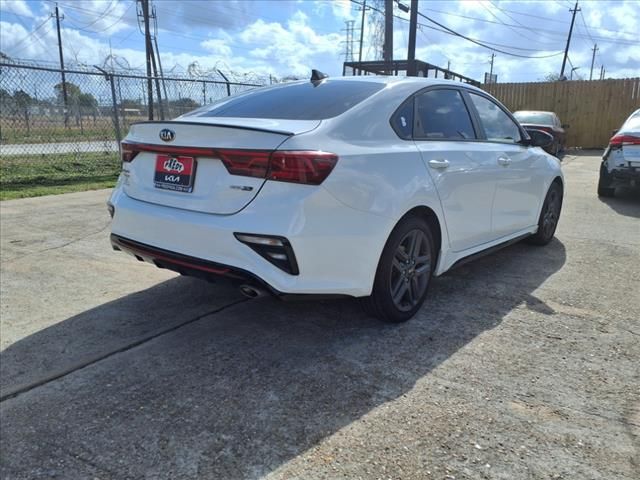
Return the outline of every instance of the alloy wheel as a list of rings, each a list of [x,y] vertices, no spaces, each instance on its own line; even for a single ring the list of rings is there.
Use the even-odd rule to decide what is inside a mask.
[[[400,242],[394,254],[391,271],[390,286],[391,297],[395,306],[401,311],[408,311],[415,307],[422,299],[427,289],[431,271],[431,247],[428,237],[422,230],[414,229],[407,233]]]
[[[548,196],[545,210],[543,216],[543,221],[542,228],[544,237],[547,238],[553,235],[558,221],[561,205],[560,196],[557,189],[551,189]]]

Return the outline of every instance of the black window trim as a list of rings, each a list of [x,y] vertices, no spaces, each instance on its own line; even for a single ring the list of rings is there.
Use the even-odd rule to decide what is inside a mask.
[[[485,141],[480,137],[485,133],[481,129],[481,125],[477,117],[477,113],[465,95],[466,88],[455,85],[430,85],[413,93],[399,105],[391,116],[389,122],[391,127],[398,137],[403,140],[422,141],[478,142]],[[459,93],[466,108],[474,131],[475,138],[428,138],[416,136],[416,131],[417,117],[415,113],[416,109],[416,102],[418,96],[432,90],[454,90]],[[395,122],[400,111],[404,106],[411,102],[413,105],[413,124],[411,133],[408,135],[404,135],[396,129]]]

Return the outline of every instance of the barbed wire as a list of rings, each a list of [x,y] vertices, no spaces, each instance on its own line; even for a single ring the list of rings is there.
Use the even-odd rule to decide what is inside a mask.
[[[219,60],[211,67],[202,66],[196,60],[185,67],[179,63],[164,69],[166,77],[177,76],[202,80],[219,81],[229,81],[237,83],[249,83],[266,85],[300,79],[294,75],[286,75],[279,77],[270,74],[251,71],[240,72],[231,68],[226,62]],[[83,62],[67,61],[65,67],[69,70],[82,71],[96,73],[95,64],[114,74],[123,73],[145,76],[146,72],[143,68],[131,66],[125,57],[115,54],[107,54],[102,61],[92,65]],[[0,52],[0,58],[6,63],[35,67],[45,67],[56,68],[60,65],[55,61],[26,59],[13,57]]]

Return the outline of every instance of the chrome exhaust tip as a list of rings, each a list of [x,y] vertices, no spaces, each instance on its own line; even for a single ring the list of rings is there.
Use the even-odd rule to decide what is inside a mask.
[[[244,284],[239,287],[240,292],[246,297],[252,299],[258,298],[266,295],[265,291],[253,286]]]

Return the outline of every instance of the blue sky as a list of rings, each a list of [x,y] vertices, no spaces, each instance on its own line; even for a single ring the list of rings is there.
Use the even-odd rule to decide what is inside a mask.
[[[241,73],[307,76],[312,67],[333,75],[341,75],[345,37],[345,21],[355,20],[355,27],[360,28],[360,5],[349,0],[154,0],[158,24],[158,41],[164,69],[207,71],[213,68]],[[500,81],[536,81],[559,71],[573,4],[567,0],[523,1],[486,0],[480,1],[419,1],[419,12],[462,34],[509,53],[496,52],[494,70]],[[61,0],[57,2],[66,19],[62,20],[64,53],[68,62],[102,64],[111,51],[120,65],[144,69],[144,40],[138,29],[135,0]],[[600,65],[604,64],[607,78],[640,76],[639,0],[581,1],[569,57],[576,76],[588,79],[593,45],[598,44],[594,77],[599,77]],[[57,62],[57,44],[54,22],[48,15],[54,10],[54,2],[37,0],[0,0],[0,50],[9,57]],[[434,29],[435,25],[420,16],[416,58],[445,67],[449,61],[453,70],[479,80],[488,69],[491,50]],[[405,58],[408,34],[408,15],[396,6],[394,58]],[[380,13],[367,9],[363,54],[365,59],[374,59],[378,50],[374,34]],[[383,0],[366,0],[369,5],[382,8]],[[521,58],[509,54],[543,58]],[[354,52],[357,60],[358,47],[356,42]],[[401,0],[408,6],[411,0]]]

